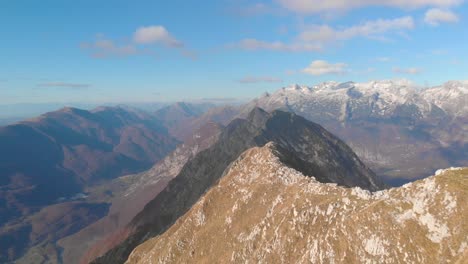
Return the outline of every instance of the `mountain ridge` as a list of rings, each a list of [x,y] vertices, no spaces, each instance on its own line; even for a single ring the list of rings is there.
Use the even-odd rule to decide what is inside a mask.
[[[357,157],[343,142],[329,133],[320,126],[293,114],[280,111],[276,111],[270,114],[260,109],[256,108],[249,113],[248,119],[235,119],[228,125],[220,136],[217,143],[208,149],[201,152],[186,164],[181,171],[155,199],[148,203],[145,207],[132,221],[130,225],[134,231],[123,243],[111,250],[105,255],[97,259],[92,263],[123,263],[132,249],[140,243],[152,236],[158,235],[165,230],[189,209],[200,197],[207,190],[224,175],[229,166],[243,152],[253,146],[261,146],[273,140],[296,156],[288,158],[289,163],[314,175],[321,181],[335,182],[341,185],[350,186],[359,186],[373,190],[382,189],[383,185],[377,178]],[[355,173],[355,177],[344,177]],[[342,172],[343,176],[336,173]]]
[[[244,152],[230,167],[226,174],[216,185],[203,195],[195,205],[164,233],[141,244],[130,255],[127,264],[160,262],[167,263],[211,263],[215,262],[234,263],[256,262],[261,263],[362,263],[429,262],[436,261],[462,263],[468,254],[467,225],[462,220],[468,209],[466,199],[467,190],[468,168],[455,168],[438,171],[435,176],[396,188],[372,193],[359,188],[344,188],[335,184],[321,183],[284,164],[281,160],[283,150],[273,143],[269,143],[262,147],[254,147]]]

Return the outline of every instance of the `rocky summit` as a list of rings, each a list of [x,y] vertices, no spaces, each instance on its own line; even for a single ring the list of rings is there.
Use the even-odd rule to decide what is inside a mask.
[[[224,130],[215,144],[206,150],[201,152],[187,162],[179,174],[169,183],[167,187],[152,200],[145,207],[129,224],[128,229],[132,231],[126,240],[103,256],[95,260],[95,263],[121,263],[125,261],[132,250],[141,243],[154,236],[160,235],[170,227],[177,219],[183,215],[213,186],[222,178],[235,160],[245,151],[253,147],[263,146],[269,142],[275,142],[282,150],[281,161],[306,175],[313,175],[319,182],[336,184],[346,187],[359,187],[371,191],[379,190],[385,187],[370,169],[365,166],[346,144],[320,126],[292,113],[277,111],[269,114],[258,107],[251,111],[246,119],[237,119],[231,122]]]
[[[200,199],[191,209],[163,234],[147,241],[133,251],[126,263],[132,264],[137,263],[465,263],[468,258],[468,225],[465,218],[468,213],[468,168],[455,168],[438,171],[436,175],[401,187],[382,191],[370,192],[358,187],[350,188],[317,181],[312,175],[305,175],[282,161],[287,152],[275,143],[269,143],[262,147],[254,147],[243,153],[230,167],[223,178]]]

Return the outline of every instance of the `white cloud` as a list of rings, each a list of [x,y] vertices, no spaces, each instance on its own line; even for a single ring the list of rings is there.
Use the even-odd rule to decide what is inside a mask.
[[[432,49],[434,50],[430,50],[429,53],[433,55],[445,55],[449,54],[449,51],[445,49]]]
[[[461,0],[329,0],[325,1],[321,0],[275,0],[283,7],[293,12],[304,14],[314,14],[329,11],[343,11],[360,8],[368,6],[379,6],[394,7],[404,9],[412,9],[428,7],[449,7],[458,5],[464,2]]]
[[[58,82],[50,82],[48,83],[43,83],[36,85],[39,87],[57,87],[68,88],[79,89],[83,89],[91,87],[91,85],[89,84],[74,83]]]
[[[441,23],[455,23],[459,21],[459,17],[454,13],[452,11],[435,8],[432,8],[425,13],[424,21],[428,24],[433,26],[437,26]]]
[[[422,71],[421,69],[412,67],[413,68],[401,68],[395,67],[397,68],[393,68],[393,72],[395,73],[402,74],[408,74],[415,75],[421,73]]]
[[[343,74],[347,72],[347,64],[343,63],[339,63],[333,64],[323,60],[315,60],[306,68],[302,70],[302,72],[313,75],[318,76],[318,75],[335,74]]]
[[[155,26],[140,27],[134,31],[131,41],[117,41],[106,38],[103,34],[97,34],[96,39],[92,42],[85,42],[80,45],[81,48],[90,52],[91,56],[97,58],[120,57],[135,55],[146,55],[156,57],[156,53],[153,46],[157,46],[158,43],[169,48],[178,49],[181,55],[188,58],[193,59],[197,59],[197,54],[192,50],[185,48],[183,43],[175,38],[162,26],[157,25]]]
[[[169,47],[179,48],[183,46],[183,43],[174,38],[167,30],[164,26],[156,25],[154,26],[141,27],[136,30],[133,36],[133,41],[138,44],[153,44],[158,43],[163,44]]]
[[[294,70],[289,70],[291,69],[287,70],[286,69],[285,74],[289,75],[293,75],[298,73],[298,71]]]
[[[283,82],[283,80],[275,77],[266,76],[258,77],[248,76],[238,80],[238,82],[246,84],[257,83],[279,83]]]
[[[91,51],[91,56],[97,58],[103,58],[115,56],[124,56],[135,55],[139,53],[136,47],[130,44],[117,44],[101,35],[98,35],[96,40],[93,42],[86,42],[81,44],[81,48]]]
[[[376,61],[383,62],[387,62],[391,61],[391,58],[389,57],[380,57],[376,58]]]
[[[283,35],[287,34],[289,31],[287,26],[283,25],[281,26],[277,29],[278,34]]]
[[[251,16],[260,15],[264,14],[271,13],[274,11],[271,6],[268,5],[263,3],[255,3],[244,7],[238,7],[238,6],[231,8],[231,10],[234,14],[242,16]]]
[[[243,40],[231,46],[247,50],[260,50],[283,51],[295,52],[310,51],[320,51],[331,42],[343,41],[358,37],[366,37],[375,40],[387,39],[383,35],[392,33],[401,33],[406,30],[410,30],[414,28],[415,24],[412,17],[408,16],[399,18],[385,20],[381,19],[365,22],[361,24],[345,28],[336,29],[328,25],[315,25],[307,26],[292,42],[272,41],[265,41],[251,38]]]
[[[272,42],[263,41],[255,39],[245,39],[236,44],[230,46],[238,47],[247,50],[261,50],[284,51],[289,51],[293,52],[304,51],[318,51],[322,49],[321,45],[310,43],[299,42],[295,43],[286,43],[278,41]]]
[[[372,67],[370,67],[360,72],[361,73],[365,74],[370,73],[372,73],[376,71],[376,69]]]
[[[300,34],[300,39],[309,42],[327,42],[339,40],[345,40],[357,37],[373,37],[393,31],[409,30],[414,28],[414,21],[412,17],[407,16],[399,18],[386,20],[384,19],[380,19],[372,21],[368,21],[362,24],[342,29],[335,29],[327,25],[313,25]]]

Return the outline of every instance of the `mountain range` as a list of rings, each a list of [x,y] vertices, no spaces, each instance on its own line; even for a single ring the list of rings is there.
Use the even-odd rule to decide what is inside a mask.
[[[322,83],[311,87],[295,85],[283,88],[271,94],[267,93],[249,103],[245,108],[260,107],[268,111],[279,109],[290,111],[320,124],[349,144],[362,160],[391,183],[397,185],[429,175],[439,168],[454,166],[461,166],[468,163],[468,92],[468,81],[452,81],[439,86],[428,88],[417,87],[407,80],[399,81],[374,81],[366,83],[348,82],[344,83],[330,82]]]
[[[44,207],[62,202],[78,200],[87,195],[83,192],[86,187],[131,173],[146,170],[173,150],[179,142],[168,134],[167,129],[160,125],[159,121],[152,116],[140,111],[121,108],[105,108],[89,111],[72,108],[66,108],[45,114],[40,117],[0,128],[0,201],[0,240],[4,246],[0,249],[2,263],[7,258],[14,258],[21,255],[26,246],[35,244],[36,238],[40,241],[43,235],[34,236],[36,223],[45,221],[31,216],[39,211],[45,215],[57,215],[56,220],[61,219],[64,205],[59,208],[55,207],[44,209]],[[108,207],[100,203],[98,216],[90,217],[91,212],[83,212],[87,206],[81,203],[79,213],[85,221],[67,232],[73,232],[89,223],[89,219],[99,219]],[[77,204],[67,204],[75,209]]]
[[[453,166],[465,166],[468,162],[468,82],[453,81],[437,87],[420,88],[405,80],[361,83],[323,83],[312,87],[293,85],[263,95],[242,106],[222,106],[205,103],[177,103],[149,112],[125,106],[97,108],[89,111],[72,108],[66,108],[31,119],[0,128],[0,262],[40,263],[124,263],[148,263],[152,261],[187,262],[186,256],[203,263],[217,257],[227,262],[268,261],[282,259],[271,253],[272,246],[284,255],[284,261],[294,261],[299,254],[313,260],[333,259],[339,262],[358,259],[382,262],[392,253],[400,263],[429,257],[456,260],[466,254],[466,225],[456,226],[463,218],[466,169],[447,170],[439,175],[398,188],[382,191],[433,174],[436,169]],[[412,241],[403,234],[412,228],[419,229],[416,246],[431,252],[423,257],[417,249],[394,251],[387,245]],[[397,230],[405,242],[379,236],[379,231],[390,233],[386,225],[402,227]],[[384,222],[384,226],[363,234],[363,227],[373,222]],[[314,245],[314,253],[305,246],[291,249],[292,241]],[[218,228],[232,235],[228,246],[222,233],[210,233]],[[331,233],[313,228],[340,225]],[[405,213],[404,225],[393,219]],[[453,211],[434,213],[444,207],[454,207]],[[222,246],[232,247],[228,257]],[[288,226],[273,232],[271,226]],[[361,244],[346,251],[347,244]],[[431,191],[435,191],[433,200],[426,199]],[[438,249],[432,245],[436,239],[441,244]],[[295,217],[305,210],[308,217]],[[203,238],[212,235],[214,244]],[[429,201],[419,205],[416,198]],[[323,244],[333,235],[334,242]],[[188,237],[188,230],[193,232],[193,239]],[[307,228],[312,223],[320,223]]]
[[[94,126],[106,128],[108,126],[117,130],[129,130],[136,126],[158,133],[172,143],[166,147],[166,154],[162,155],[163,159],[155,159],[148,162],[150,169],[146,171],[148,165],[142,166],[120,173],[109,173],[110,177],[100,178],[92,178],[75,189],[63,192],[67,194],[34,207],[21,217],[12,216],[12,220],[0,228],[0,240],[10,247],[4,248],[7,259],[15,259],[20,256],[16,263],[46,262],[55,263],[59,262],[78,263],[81,257],[84,259],[104,253],[110,247],[104,241],[112,241],[112,235],[121,231],[130,220],[174,177],[186,161],[201,150],[208,147],[216,138],[223,126],[210,121],[214,120],[224,124],[225,109],[212,112],[207,110],[215,105],[204,104],[178,103],[151,113],[124,106],[114,107],[103,107],[90,111],[68,108],[46,114],[32,121],[39,122],[45,118],[51,122],[68,126],[68,121],[81,129],[91,126],[74,114],[75,112],[92,114],[107,111],[105,118],[90,118]],[[75,142],[78,148],[89,148],[91,152],[96,153],[96,160],[101,168],[119,168],[110,160],[99,159],[101,154],[95,146],[86,145],[86,142]],[[144,143],[146,135],[137,133],[127,140],[137,144],[142,143],[141,148],[149,148],[154,152],[161,151],[163,146],[156,146],[150,142]],[[184,124],[184,133],[192,136],[183,138],[182,142],[177,139],[177,133],[170,133],[177,124]],[[69,136],[56,128],[61,126],[50,127],[50,138],[54,141],[57,134],[65,138]],[[40,153],[31,153],[31,162],[25,159],[23,167],[35,167],[32,161],[40,159]],[[82,156],[75,157],[76,161],[86,162],[85,158],[94,158],[86,153]],[[145,153],[141,152],[136,155],[141,159],[147,158]],[[114,124],[110,123],[115,116],[120,120]],[[116,138],[118,143],[124,143],[125,138]],[[122,167],[127,168],[128,164],[122,163]],[[69,113],[69,117],[64,117],[63,113]],[[11,126],[30,122],[26,121]]]
[[[131,230],[124,241],[105,255],[97,259],[92,263],[123,263],[134,248],[139,244],[151,237],[159,235],[169,228],[175,221],[190,209],[205,192],[224,176],[226,171],[239,156],[243,152],[252,147],[262,146],[271,141],[276,143],[288,154],[283,156],[284,162],[309,175],[314,175],[318,181],[338,184],[342,186],[353,187],[358,186],[370,190],[378,190],[384,188],[383,182],[370,170],[364,165],[348,146],[320,126],[292,113],[276,111],[270,114],[256,107],[251,111],[246,119],[236,119],[229,124],[220,135],[218,141],[211,147],[201,152],[187,162],[179,174],[169,183],[167,187],[152,200],[145,207],[129,224],[128,229]]]

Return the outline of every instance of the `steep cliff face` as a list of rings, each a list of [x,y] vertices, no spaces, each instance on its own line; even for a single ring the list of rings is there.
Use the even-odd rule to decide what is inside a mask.
[[[224,177],[212,188],[182,217],[164,233],[143,243],[134,250],[126,263],[132,264],[137,263],[464,263],[468,256],[468,225],[466,219],[468,212],[468,168],[452,169],[440,171],[435,176],[397,188],[372,193],[358,187],[350,188],[318,182],[312,175],[305,175],[283,161],[290,154],[275,143],[269,143],[263,147],[255,147],[245,152],[232,164]]]
[[[220,136],[218,142],[208,149],[201,152],[186,164],[181,171],[156,198],[147,204],[143,210],[132,221],[128,227],[131,232],[129,238],[102,257],[97,259],[94,263],[120,263],[125,261],[133,248],[148,239],[163,232],[173,224],[176,220],[190,209],[206,191],[218,181],[232,162],[236,160],[240,154],[251,147],[262,146],[271,141],[275,143],[284,150],[282,160],[287,164],[308,175],[313,175],[321,182],[330,182],[349,187],[359,186],[372,191],[383,188],[383,184],[358,158],[343,142],[328,132],[320,126],[294,114],[280,111],[276,111],[270,114],[260,109],[256,108],[249,114],[247,119],[237,119],[230,123]]]

